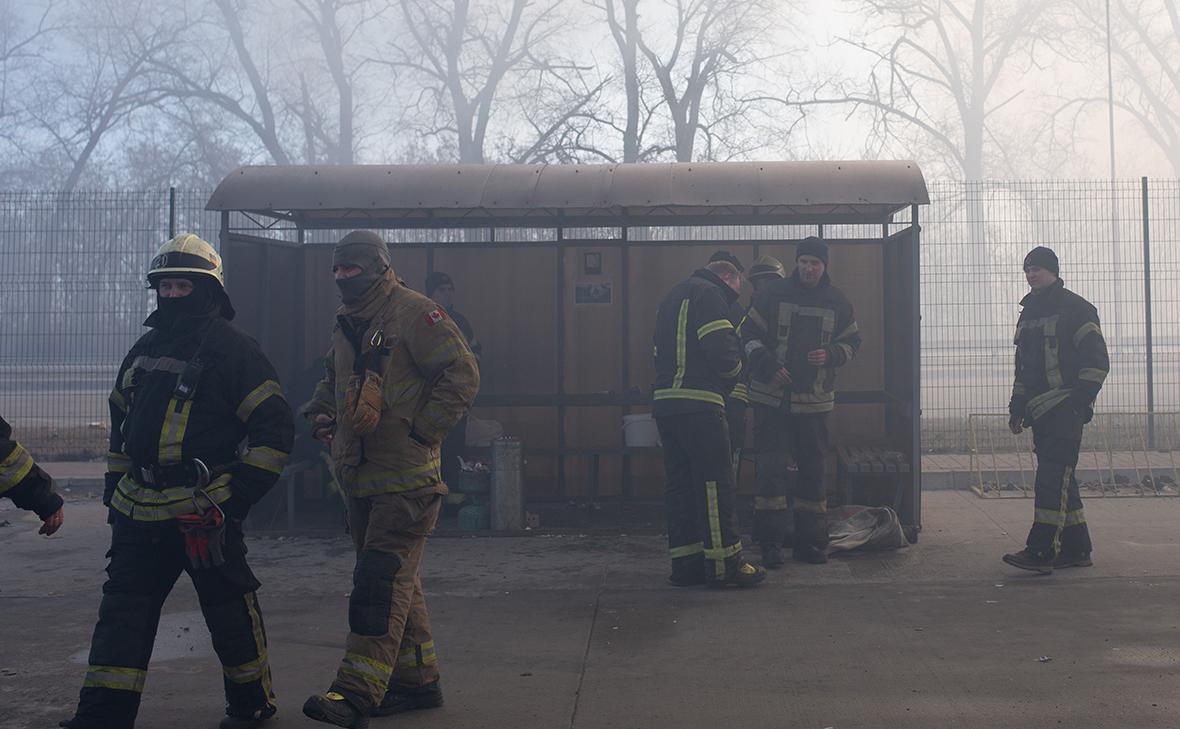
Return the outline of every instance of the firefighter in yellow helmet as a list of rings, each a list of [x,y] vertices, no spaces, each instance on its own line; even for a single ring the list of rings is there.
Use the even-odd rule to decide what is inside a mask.
[[[275,483],[286,462],[293,440],[293,418],[272,366],[255,341],[229,323],[235,313],[223,286],[223,263],[213,247],[193,234],[182,234],[165,243],[151,262],[147,281],[157,294],[157,309],[144,322],[151,329],[135,343],[121,365],[110,396],[111,434],[104,501],[110,508],[112,539],[106,581],[76,715],[61,725],[73,729],[129,729],[134,725],[163,603],[181,572],[189,573],[223,670],[226,703],[222,729],[257,727],[275,713],[265,635],[256,592],[260,584],[246,563],[241,521]]]

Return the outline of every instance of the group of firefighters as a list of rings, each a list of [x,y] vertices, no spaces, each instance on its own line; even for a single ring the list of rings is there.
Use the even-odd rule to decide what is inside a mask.
[[[258,727],[276,713],[257,580],[247,563],[242,521],[277,480],[291,451],[295,420],[270,362],[254,341],[235,327],[221,259],[210,244],[189,233],[168,240],[152,260],[147,276],[158,305],[120,367],[109,399],[111,430],[104,496],[112,532],[106,580],[77,709],[65,729],[129,729],[135,723],[163,604],[182,571],[192,580],[223,671],[226,706],[221,729]],[[749,587],[764,581],[765,570],[744,560],[734,502],[747,403],[753,408],[757,490],[753,536],[765,567],[781,567],[785,545],[800,562],[824,563],[828,541],[824,465],[836,371],[854,357],[861,342],[851,303],[828,277],[828,244],[814,236],[799,242],[792,273],[770,255],[759,258],[747,273],[738,259],[723,250],[665,297],[656,314],[653,410],[662,440],[666,473],[666,513],[673,586]],[[440,446],[471,406],[480,382],[472,335],[435,300],[414,291],[396,277],[386,242],[370,231],[354,231],[335,245],[332,268],[341,298],[323,378],[299,413],[330,452],[336,479],[346,495],[349,530],[357,550],[344,654],[328,690],[307,699],[302,712],[311,719],[342,727],[366,728],[369,717],[440,706],[444,700],[418,565],[448,489],[440,472]],[[1063,287],[1053,251],[1037,247],[1024,261],[1029,293],[1017,329],[1016,373],[1010,409],[1013,433],[1031,425],[1038,456],[1035,520],[1024,551],[1003,558],[1014,566],[1042,572],[1090,563],[1090,543],[1074,476],[1082,432],[1109,366],[1095,307]],[[42,518],[41,534],[54,534],[63,523],[62,501],[46,475],[0,419],[0,493]],[[749,307],[738,304],[744,276],[755,290]],[[793,458],[798,476],[788,487],[788,464]],[[454,284],[436,278],[427,289]]]

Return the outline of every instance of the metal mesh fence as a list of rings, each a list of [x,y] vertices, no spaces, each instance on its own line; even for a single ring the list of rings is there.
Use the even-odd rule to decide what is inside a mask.
[[[1024,254],[1038,243],[1056,249],[1066,284],[1098,306],[1112,355],[1112,371],[1097,405],[1100,411],[1180,410],[1180,186],[1180,180],[1150,180],[1145,191],[1142,181],[988,182],[935,182],[930,185],[932,204],[922,209],[922,321],[923,441],[926,451],[964,452],[969,446],[967,415],[1005,410],[1012,376],[1013,336],[1019,300],[1027,290],[1020,267]],[[144,286],[145,265],[169,231],[169,190],[143,192],[0,193],[0,414],[13,421],[36,454],[47,459],[96,457],[105,450],[106,397],[116,368],[155,302]],[[219,215],[203,211],[210,190],[178,190],[175,197],[176,230],[195,232],[217,246]],[[813,228],[746,226],[726,232],[726,238],[792,238],[815,233]],[[438,240],[492,240],[486,231],[433,231]],[[659,235],[706,240],[713,233],[707,228],[662,229]],[[824,230],[827,236],[876,234],[841,226]],[[336,232],[312,231],[306,241],[330,243]],[[421,240],[422,232],[390,233],[390,240]],[[516,231],[515,240],[546,239],[535,231]],[[1146,291],[1150,277],[1151,326],[1148,336]],[[234,220],[233,227],[250,227],[246,220]],[[650,235],[636,229],[637,240]]]

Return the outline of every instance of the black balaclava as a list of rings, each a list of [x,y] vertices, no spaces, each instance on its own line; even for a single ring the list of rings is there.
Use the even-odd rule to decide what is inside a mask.
[[[157,310],[159,314],[159,323],[161,328],[170,328],[182,319],[193,319],[206,318],[220,314],[228,319],[233,317],[233,311],[221,286],[209,277],[202,275],[165,275],[156,275],[151,282],[152,288],[157,289]],[[158,290],[158,281],[163,278],[181,278],[191,281],[194,285],[192,293],[183,297],[170,298],[160,297]]]
[[[363,272],[349,279],[337,279],[336,283],[341,293],[341,300],[346,305],[356,303],[374,285],[381,280],[385,271],[390,268],[391,262],[388,248],[384,241],[373,231],[352,231],[338,242],[333,253],[333,266],[352,265],[360,267]]]

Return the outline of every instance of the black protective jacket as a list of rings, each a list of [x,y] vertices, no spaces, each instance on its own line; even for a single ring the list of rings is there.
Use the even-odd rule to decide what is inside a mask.
[[[732,391],[742,370],[739,344],[733,323],[729,319],[731,305],[737,300],[738,294],[728,287],[717,275],[702,268],[674,287],[659,305],[653,339],[656,375],[653,391],[653,414],[657,417],[679,413],[724,408],[726,396]]]
[[[195,478],[192,459],[200,459],[214,472],[206,493],[231,516],[244,517],[250,506],[259,501],[277,480],[287,460],[293,441],[293,419],[272,366],[255,341],[218,314],[169,318],[157,311],[144,322],[153,329],[134,344],[122,363],[110,399],[111,435],[104,501],[122,516],[141,522],[161,522],[195,511],[192,494]],[[182,380],[194,387],[189,395],[180,391]]]
[[[822,413],[834,408],[836,370],[852,360],[859,348],[861,339],[851,303],[840,289],[831,284],[829,276],[825,273],[816,288],[807,288],[795,272],[792,277],[768,283],[755,297],[741,329],[742,344],[750,366],[750,402],[777,408],[787,408],[796,413]],[[820,367],[808,363],[808,352],[823,348],[828,354],[827,365]],[[774,373],[785,366],[793,380],[784,388],[773,385]]]
[[[1020,303],[1023,308],[1018,321],[1014,342],[1016,346],[1015,373],[1009,412],[1029,424],[1034,423],[1069,399],[1087,422],[1092,418],[1094,402],[1109,372],[1110,363],[1096,308],[1081,296],[1065,288],[1062,280],[1058,280],[1043,293],[1028,293]]]
[[[43,521],[61,508],[63,502],[60,496],[54,492],[52,479],[34,461],[30,454],[12,438],[11,426],[0,416],[0,497],[10,497],[18,508],[33,511]]]

